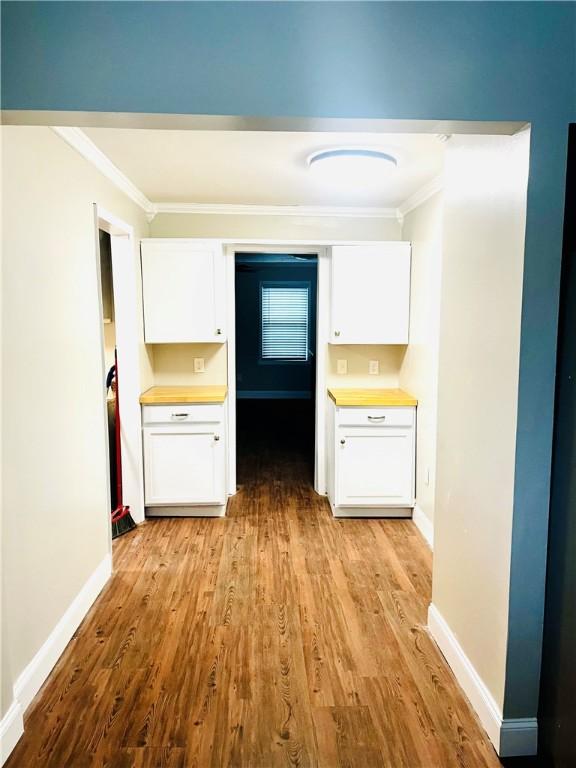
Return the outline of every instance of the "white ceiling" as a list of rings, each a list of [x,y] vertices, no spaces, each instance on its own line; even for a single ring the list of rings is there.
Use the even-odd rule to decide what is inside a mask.
[[[433,135],[411,134],[272,132],[240,131],[196,131],[90,128],[83,131],[151,202],[251,205],[343,206],[396,208],[440,172],[443,160],[443,144]],[[360,188],[325,180],[307,167],[306,159],[313,151],[343,145],[379,148],[392,153],[398,158],[398,167],[374,182]]]

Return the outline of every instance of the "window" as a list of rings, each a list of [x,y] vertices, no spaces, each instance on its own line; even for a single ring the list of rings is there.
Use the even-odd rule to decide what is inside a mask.
[[[263,360],[281,360],[308,361],[309,284],[289,282],[283,283],[265,283],[261,284],[261,355]]]

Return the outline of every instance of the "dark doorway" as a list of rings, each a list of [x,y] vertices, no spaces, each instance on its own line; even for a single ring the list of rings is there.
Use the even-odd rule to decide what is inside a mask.
[[[570,127],[567,186],[558,347],[554,438],[544,639],[539,720],[540,748],[542,763],[557,768],[574,768],[576,764],[576,125]]]
[[[116,444],[116,403],[115,390],[111,370],[115,365],[116,334],[115,323],[111,238],[109,233],[99,229],[100,280],[103,317],[104,360],[106,375],[106,393],[110,479],[110,509],[114,510],[117,506],[117,467]]]
[[[314,455],[316,357],[317,255],[243,253],[236,255],[235,279],[236,323],[237,450],[238,482],[278,480],[280,475],[292,482],[299,478],[308,484],[313,484]]]

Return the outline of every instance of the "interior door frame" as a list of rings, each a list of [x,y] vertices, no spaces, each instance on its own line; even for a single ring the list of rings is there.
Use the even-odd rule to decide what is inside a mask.
[[[130,506],[131,516],[137,524],[145,520],[144,495],[144,481],[140,397],[140,367],[139,363],[137,279],[134,232],[132,227],[96,203],[94,207],[95,225],[95,236],[97,244],[97,277],[99,289],[99,302],[103,383],[105,374],[102,292],[101,287],[98,230],[102,229],[110,234],[116,344],[121,365],[121,384],[119,388],[120,410],[122,414],[121,448],[122,464],[122,479],[124,503]],[[110,499],[110,480],[108,426],[107,417],[106,391],[103,384],[102,392],[106,442],[106,467],[108,494]]]
[[[325,245],[306,244],[299,241],[297,245],[292,241],[272,241],[268,243],[260,240],[251,244],[246,241],[224,244],[227,294],[226,301],[228,412],[227,419],[228,468],[227,477],[228,495],[234,495],[237,491],[236,465],[237,459],[236,434],[236,345],[235,254],[244,252],[268,254],[275,253],[307,254],[317,256],[316,339],[315,362],[316,367],[315,398],[315,439],[314,490],[321,495],[326,495],[326,399],[327,377],[326,363],[329,334],[329,266],[330,248]]]

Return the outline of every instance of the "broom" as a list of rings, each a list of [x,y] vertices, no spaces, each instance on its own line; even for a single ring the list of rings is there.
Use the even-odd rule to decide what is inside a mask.
[[[119,399],[119,383],[118,370],[117,351],[115,348],[115,359],[114,374],[116,382],[115,391],[115,436],[116,470],[117,504],[111,515],[112,535],[112,540],[135,528],[136,524],[131,516],[129,506],[123,504],[122,471],[121,442],[120,412]]]

